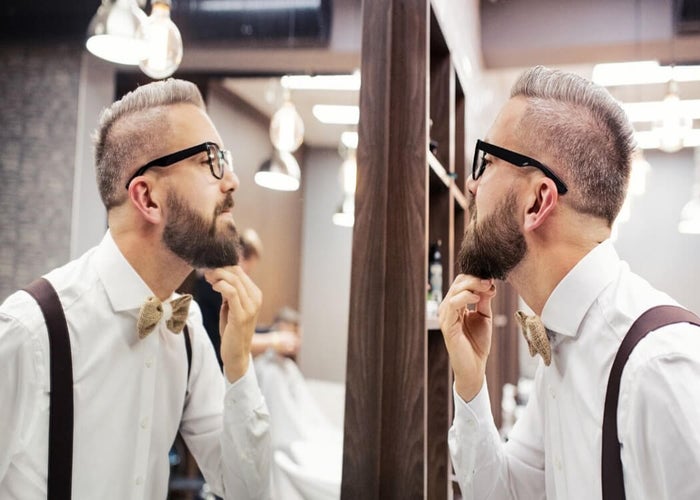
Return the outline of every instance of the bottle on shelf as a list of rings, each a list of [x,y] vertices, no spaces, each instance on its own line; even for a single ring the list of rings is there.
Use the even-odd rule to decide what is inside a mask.
[[[437,240],[436,242],[430,245],[428,260],[428,300],[438,305],[443,300],[443,286],[442,277],[443,273],[441,249],[441,240]]]

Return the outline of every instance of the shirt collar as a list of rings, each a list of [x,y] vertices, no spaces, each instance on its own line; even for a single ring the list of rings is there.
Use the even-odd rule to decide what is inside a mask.
[[[119,249],[108,230],[95,251],[94,260],[97,272],[112,306],[115,311],[138,310],[147,297],[155,295],[129,263]]]
[[[610,240],[606,240],[594,248],[569,271],[556,287],[548,299],[542,311],[541,318],[547,328],[557,333],[573,337],[577,335],[579,327],[585,315],[601,292],[615,278],[620,260]]]

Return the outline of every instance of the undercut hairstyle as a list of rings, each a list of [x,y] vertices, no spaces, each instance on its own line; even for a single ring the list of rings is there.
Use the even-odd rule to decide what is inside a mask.
[[[93,136],[95,151],[95,162],[98,187],[103,202],[107,210],[120,205],[127,200],[126,181],[141,166],[138,162],[151,155],[162,142],[162,138],[167,134],[171,126],[167,116],[168,106],[180,104],[191,104],[205,110],[205,105],[200,92],[196,85],[187,81],[175,79],[170,79],[143,85],[125,95],[103,111],[99,119],[99,125]]]
[[[555,163],[549,166],[562,178],[569,188],[566,199],[576,211],[604,219],[610,227],[623,205],[630,176],[632,157],[635,149],[634,132],[628,117],[617,101],[603,88],[584,78],[574,74],[537,66],[522,74],[511,90],[511,97],[523,96],[527,99],[527,107],[516,129],[520,140],[532,146],[532,153],[542,152]]]

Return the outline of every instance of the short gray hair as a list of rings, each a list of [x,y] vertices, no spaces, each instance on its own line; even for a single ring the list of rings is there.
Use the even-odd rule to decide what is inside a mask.
[[[525,143],[533,145],[533,151],[545,152],[556,164],[550,165],[569,187],[569,192],[565,195],[575,210],[605,219],[610,227],[623,205],[630,174],[632,157],[635,148],[634,131],[624,111],[607,90],[578,75],[538,66],[522,74],[511,90],[511,97],[524,96],[528,102],[527,108],[518,125],[518,135]]]
[[[128,93],[103,111],[100,117],[98,127],[93,136],[95,148],[95,163],[98,187],[103,203],[108,210],[123,203],[127,197],[124,186],[128,178],[139,166],[136,162],[156,147],[167,132],[170,125],[166,115],[168,106],[184,103],[192,104],[203,109],[205,108],[201,93],[195,84],[183,80],[169,79],[144,85]]]

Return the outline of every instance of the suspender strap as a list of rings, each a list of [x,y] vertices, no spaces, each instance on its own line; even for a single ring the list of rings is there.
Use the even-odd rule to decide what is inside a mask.
[[[637,343],[645,337],[649,332],[670,324],[685,322],[700,326],[700,318],[694,314],[682,308],[674,306],[657,306],[646,311],[635,321],[623,340],[613,363],[609,378],[605,400],[602,437],[602,482],[603,500],[625,500],[625,494],[617,424],[617,413],[620,385],[620,381],[624,366]]]
[[[67,326],[60,300],[51,284],[45,278],[39,278],[23,289],[37,301],[45,320],[49,337],[50,359],[50,392],[47,497],[48,500],[70,500],[72,480],[73,430],[73,381],[71,352]]]
[[[192,349],[191,340],[188,328],[189,327],[185,324],[183,331],[184,336],[185,340],[185,344],[187,357],[187,379],[189,383],[189,380],[191,370],[192,358]]]

